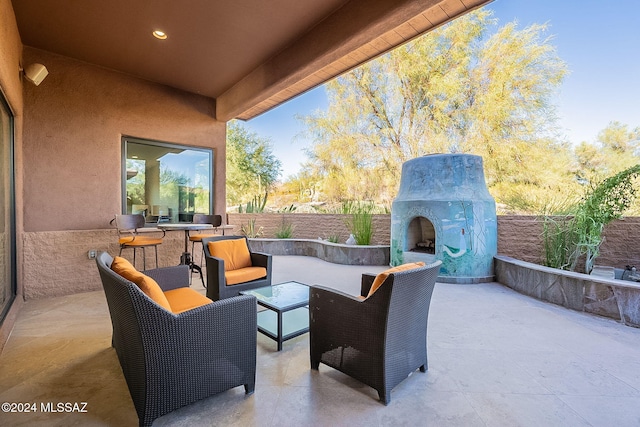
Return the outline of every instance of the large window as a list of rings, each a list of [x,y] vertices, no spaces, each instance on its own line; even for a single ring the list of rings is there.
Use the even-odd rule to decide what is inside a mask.
[[[147,222],[191,222],[194,213],[210,214],[213,210],[212,178],[213,174],[213,150],[207,149],[195,148],[128,137],[123,137],[123,213],[140,213],[145,215]]]
[[[7,103],[0,93],[0,322],[4,319],[16,294],[15,265],[15,229],[14,224],[15,212],[14,189],[13,140],[13,117]]]

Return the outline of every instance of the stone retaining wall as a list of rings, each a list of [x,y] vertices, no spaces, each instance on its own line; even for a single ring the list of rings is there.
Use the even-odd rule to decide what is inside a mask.
[[[252,251],[268,253],[274,255],[289,255],[312,256],[333,263],[348,265],[373,265],[388,266],[390,262],[390,247],[382,245],[362,246],[355,245],[337,244],[317,239],[267,239],[260,238],[256,239],[249,239],[249,244]]]
[[[497,256],[494,261],[496,281],[523,294],[575,310],[612,318],[629,326],[640,327],[640,285],[631,282],[604,278],[578,273],[565,271],[546,267],[503,256]]]

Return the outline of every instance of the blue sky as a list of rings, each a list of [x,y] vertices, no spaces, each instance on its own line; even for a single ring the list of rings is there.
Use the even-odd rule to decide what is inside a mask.
[[[562,135],[570,142],[594,141],[599,131],[615,120],[628,124],[631,129],[640,125],[640,0],[496,0],[485,7],[492,9],[500,25],[516,20],[521,28],[534,23],[548,23],[550,27],[547,34],[553,37],[552,43],[556,46],[559,56],[567,63],[570,72],[559,91],[556,103]],[[322,85],[244,124],[247,128],[272,141],[274,155],[281,160],[283,168],[282,179],[296,173],[306,158],[304,149],[310,143],[302,137],[304,126],[296,118],[327,107],[327,98]]]

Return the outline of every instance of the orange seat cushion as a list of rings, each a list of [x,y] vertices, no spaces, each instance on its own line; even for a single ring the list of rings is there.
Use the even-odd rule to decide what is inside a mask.
[[[189,236],[189,240],[192,241],[197,242],[201,242],[203,238],[213,237],[217,235],[213,234],[195,234]]]
[[[267,272],[266,268],[262,267],[248,267],[240,269],[225,271],[226,286],[228,286],[246,282],[266,277],[267,276]]]
[[[134,283],[150,298],[159,305],[168,311],[172,311],[171,306],[164,293],[156,281],[150,277],[136,270],[134,266],[129,261],[121,257],[115,256],[112,262],[111,269],[124,278]]]
[[[391,268],[380,273],[376,276],[367,296],[367,298],[373,295],[386,279],[388,278],[389,274],[410,270],[425,266],[425,262],[416,262],[414,263],[410,263],[404,264]]]
[[[158,245],[163,242],[162,238],[153,237],[145,236],[135,236],[135,238],[132,236],[125,237],[121,237],[119,240],[119,244],[127,246],[147,246]]]
[[[171,311],[176,314],[184,312],[213,302],[212,300],[202,295],[196,291],[190,288],[185,287],[169,290],[164,293],[171,307]]]
[[[209,251],[212,256],[224,260],[225,272],[244,268],[252,266],[250,254],[246,241],[243,237],[239,239],[229,239],[210,242],[208,244]]]

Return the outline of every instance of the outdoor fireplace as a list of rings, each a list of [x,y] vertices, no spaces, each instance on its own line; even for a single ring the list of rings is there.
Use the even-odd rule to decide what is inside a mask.
[[[443,262],[438,280],[442,282],[461,283],[479,283],[493,280],[493,258],[497,251],[497,228],[495,203],[486,187],[481,157],[467,154],[433,154],[408,161],[403,164],[399,193],[392,205],[391,220],[391,265],[397,265],[408,262],[422,261],[429,263],[439,259]]]

